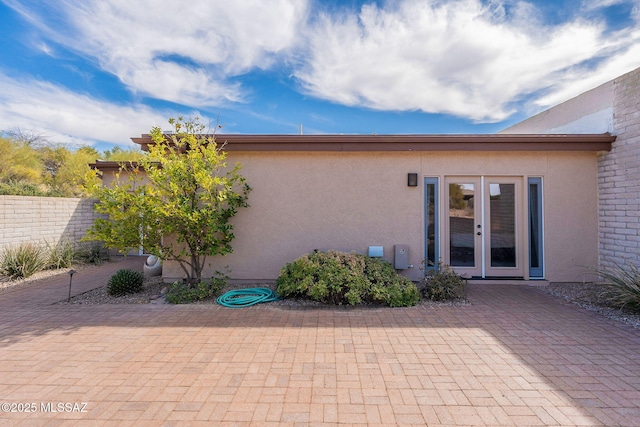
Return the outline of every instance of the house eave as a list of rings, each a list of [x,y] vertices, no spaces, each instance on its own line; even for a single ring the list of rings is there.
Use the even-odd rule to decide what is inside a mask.
[[[120,161],[108,161],[96,160],[96,163],[90,163],[89,166],[92,169],[100,171],[107,171],[111,172],[128,171],[139,170],[143,171],[145,169],[138,162]],[[151,163],[158,166],[161,164],[157,162],[153,162]]]
[[[284,135],[217,134],[214,139],[220,144],[224,144],[225,151],[315,151],[328,152],[403,151],[609,151],[616,137],[608,133],[602,134],[533,134],[429,135]],[[153,142],[147,133],[140,136],[131,138],[133,142],[140,145],[142,150],[147,151]]]

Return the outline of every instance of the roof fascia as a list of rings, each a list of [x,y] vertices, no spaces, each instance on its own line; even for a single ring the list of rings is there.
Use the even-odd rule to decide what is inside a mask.
[[[609,151],[616,137],[608,133],[602,134],[497,134],[475,135],[269,135],[219,134],[215,136],[217,142],[223,144],[226,151],[314,151],[325,152],[329,151],[348,152],[379,151]],[[139,144],[145,152],[153,142],[147,133],[141,136],[131,138],[134,143]]]

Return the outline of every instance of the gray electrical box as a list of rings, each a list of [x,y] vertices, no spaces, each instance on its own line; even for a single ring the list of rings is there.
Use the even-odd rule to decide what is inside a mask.
[[[409,268],[409,249],[408,245],[402,245],[398,244],[394,246],[394,268],[398,270],[403,270]]]

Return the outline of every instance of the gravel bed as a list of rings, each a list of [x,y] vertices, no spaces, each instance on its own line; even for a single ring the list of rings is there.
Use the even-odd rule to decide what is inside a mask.
[[[540,288],[543,292],[570,302],[576,304],[585,309],[596,312],[612,320],[624,323],[640,330],[640,314],[630,313],[619,309],[608,307],[601,302],[600,295],[601,291],[597,283],[551,283],[548,285]]]
[[[162,281],[161,277],[146,278],[143,284],[143,291],[132,295],[117,297],[109,296],[106,290],[106,286],[100,287],[71,298],[70,304],[167,304],[164,295],[169,284]],[[290,298],[273,301],[266,304],[260,304],[260,306],[288,309],[335,309],[345,310],[354,309],[383,309],[388,307],[376,304],[352,306],[334,306],[303,298]],[[243,288],[267,288],[275,291],[276,286],[274,282],[260,283],[244,283],[234,282],[227,284],[222,293]],[[462,306],[468,305],[468,301],[433,302],[428,300],[422,300],[414,307]],[[193,303],[194,304],[216,304],[216,297]],[[67,301],[61,301],[60,304],[67,304]]]
[[[71,298],[71,304],[137,304],[160,303],[165,303],[162,291],[168,285],[162,281],[161,277],[157,277],[147,278],[143,284],[143,291],[135,294],[118,297],[110,296],[107,292],[106,285],[78,295]],[[61,301],[60,304],[67,304],[67,301]]]

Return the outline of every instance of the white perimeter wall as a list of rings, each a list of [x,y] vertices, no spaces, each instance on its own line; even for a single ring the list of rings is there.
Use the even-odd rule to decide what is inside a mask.
[[[611,152],[601,155],[598,163],[599,185],[599,221],[600,263],[605,266],[616,264],[632,264],[640,268],[640,68],[613,80],[613,132],[617,137]]]
[[[55,244],[62,240],[79,241],[85,234],[87,229],[91,227],[97,216],[94,212],[95,200],[78,198],[62,198],[11,196],[1,195],[0,200],[0,251],[8,246],[15,245],[25,242],[46,243]]]
[[[610,132],[617,137],[610,152],[601,153],[598,159],[599,235],[599,255],[600,265],[607,266],[630,264],[640,267],[640,69],[637,69],[504,130],[500,133],[599,133]]]

